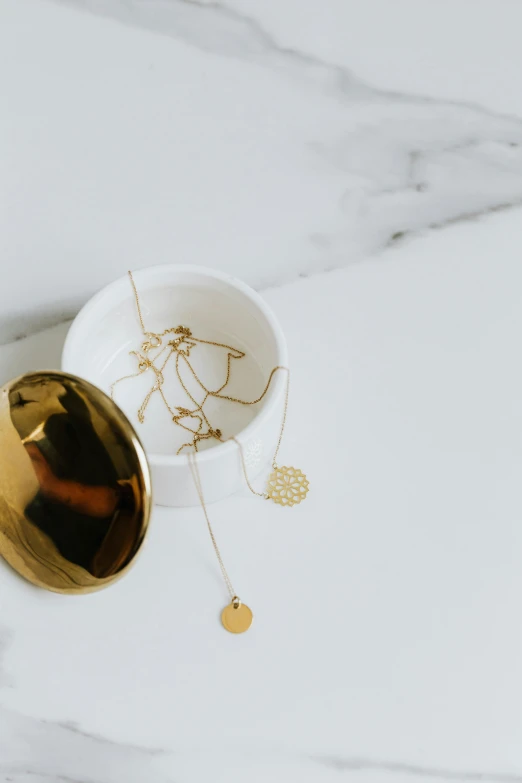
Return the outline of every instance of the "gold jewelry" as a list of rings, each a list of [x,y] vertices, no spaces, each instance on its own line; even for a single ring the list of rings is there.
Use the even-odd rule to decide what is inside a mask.
[[[227,630],[233,633],[241,633],[246,631],[250,628],[253,618],[252,612],[248,606],[241,602],[240,598],[236,594],[225,566],[210,522],[204,498],[196,455],[190,452],[188,458],[194,481],[199,498],[207,524],[209,533],[221,570],[223,577],[230,595],[231,601],[223,610],[221,617],[223,625]]]
[[[232,359],[245,358],[245,352],[226,344],[195,337],[189,327],[180,325],[166,329],[159,334],[146,330],[137,288],[131,271],[128,271],[142,332],[146,339],[141,346],[143,354],[138,351],[131,352],[138,360],[138,372],[118,378],[110,387],[113,400],[115,386],[123,380],[136,377],[150,369],[155,373],[156,381],[146,396],[138,412],[138,420],[143,423],[147,406],[153,394],[158,391],[175,424],[193,434],[193,439],[179,448],[178,454],[189,446],[198,452],[198,442],[211,438],[224,442],[233,439],[238,446],[244,475],[248,488],[253,494],[271,500],[280,505],[291,507],[305,499],[309,488],[309,483],[305,475],[300,470],[285,466],[279,467],[276,462],[285,429],[288,405],[290,375],[288,367],[277,366],[272,369],[264,389],[256,399],[249,401],[222,393],[230,381]],[[253,488],[249,479],[242,446],[236,437],[223,438],[221,429],[211,425],[204,411],[204,407],[210,396],[247,406],[258,404],[267,394],[275,374],[282,369],[288,373],[282,422],[277,445],[272,461],[273,472],[269,475],[266,492],[258,492]],[[190,350],[199,343],[227,349],[227,369],[225,382],[216,390],[210,390],[197,374],[189,360]],[[194,409],[178,406],[174,409],[168,401],[163,390],[165,366],[176,353],[175,367],[177,377],[182,388],[194,405]],[[180,374],[179,365],[180,359],[184,362],[205,395],[200,404],[190,393]],[[169,352],[159,369],[155,363],[168,347],[163,345],[163,337],[173,333],[180,336],[168,342]],[[185,418],[193,419],[199,423],[195,430],[181,422]],[[159,352],[153,357],[143,355],[159,348]],[[201,432],[204,423],[208,431]]]
[[[86,381],[58,371],[28,373],[0,388],[0,554],[17,572],[35,585],[60,593],[83,594],[104,588],[120,578],[131,566],[140,550],[148,528],[151,505],[150,471],[145,454],[136,434],[124,414],[103,392]]]
[[[309,488],[309,481],[300,469],[276,464],[285,428],[288,408],[290,373],[287,367],[277,366],[272,369],[264,389],[256,399],[248,401],[223,393],[230,381],[232,361],[244,358],[245,352],[226,344],[195,337],[189,327],[180,325],[168,328],[159,333],[146,330],[137,289],[132,273],[128,271],[144,340],[141,345],[141,351],[132,351],[138,362],[138,372],[118,378],[111,386],[111,396],[114,400],[114,390],[117,384],[127,379],[134,378],[150,370],[154,373],[155,381],[138,410],[138,420],[143,423],[147,406],[152,396],[158,391],[174,424],[192,434],[192,439],[178,448],[178,455],[186,448],[193,448],[188,457],[195,485],[218,561],[232,602],[223,610],[222,621],[225,628],[235,634],[248,630],[252,621],[252,612],[239,598],[233,588],[224,565],[211,525],[205,503],[197,462],[198,443],[207,439],[214,439],[223,443],[229,440],[234,440],[239,449],[243,472],[248,489],[256,496],[272,500],[279,505],[292,507],[306,498]],[[281,370],[287,371],[287,379],[281,428],[272,461],[272,468],[264,493],[254,489],[249,478],[242,445],[236,437],[224,438],[221,429],[211,425],[204,408],[209,398],[216,398],[243,405],[256,405],[265,398],[275,374]],[[227,366],[225,382],[217,389],[209,389],[196,372],[189,359],[191,351],[199,344],[216,346],[227,350]],[[175,356],[175,371],[181,387],[195,407],[171,406],[163,389],[165,383],[164,370],[173,356]],[[204,394],[202,401],[198,402],[188,389],[180,373],[180,362],[183,362]],[[164,346],[163,341],[167,335],[177,335]],[[159,368],[156,363],[166,350],[167,354]],[[150,354],[156,349],[155,355]]]

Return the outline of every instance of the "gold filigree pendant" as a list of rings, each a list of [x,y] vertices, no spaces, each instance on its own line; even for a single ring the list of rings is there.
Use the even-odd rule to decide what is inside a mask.
[[[268,480],[266,498],[272,500],[277,504],[290,507],[298,504],[305,499],[309,489],[309,482],[305,474],[299,469],[289,466],[274,466],[274,470],[270,475]]]

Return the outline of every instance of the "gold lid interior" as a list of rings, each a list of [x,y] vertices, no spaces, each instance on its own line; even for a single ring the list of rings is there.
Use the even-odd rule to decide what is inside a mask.
[[[148,527],[151,505],[150,471],[143,448],[132,426],[117,405],[99,389],[79,378],[55,371],[29,373],[5,385],[0,391],[0,554],[17,572],[36,585],[59,593],[85,593],[100,589],[114,582],[128,570],[141,547]]]

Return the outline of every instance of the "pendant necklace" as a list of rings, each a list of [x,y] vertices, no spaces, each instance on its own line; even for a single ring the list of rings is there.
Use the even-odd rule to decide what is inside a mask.
[[[309,488],[309,482],[302,470],[289,466],[278,466],[277,459],[285,429],[288,407],[290,373],[287,367],[277,366],[272,369],[264,389],[257,399],[249,401],[228,395],[223,393],[230,380],[233,362],[245,357],[245,352],[226,344],[195,337],[189,327],[180,325],[168,328],[159,333],[146,331],[138,293],[131,271],[129,276],[133,291],[138,315],[144,339],[139,349],[129,352],[138,362],[137,372],[117,379],[111,386],[111,396],[114,400],[115,386],[123,381],[137,377],[149,371],[153,374],[153,384],[144,399],[138,411],[138,421],[143,423],[148,405],[153,395],[159,394],[174,424],[192,435],[192,439],[177,450],[178,455],[188,448],[188,460],[197,493],[205,518],[210,536],[231,601],[222,611],[221,618],[224,628],[233,634],[243,633],[250,628],[253,618],[251,609],[241,601],[234,589],[223,561],[207,511],[197,460],[198,445],[203,440],[214,439],[222,443],[233,440],[238,446],[245,481],[251,493],[282,506],[291,507],[302,502],[306,498]],[[269,389],[273,378],[278,371],[286,371],[287,375],[282,421],[278,440],[272,461],[272,468],[264,492],[257,491],[251,484],[242,445],[235,436],[225,437],[221,429],[212,425],[205,410],[205,405],[211,397],[243,405],[255,405],[263,400]],[[201,346],[212,346],[227,349],[226,381],[217,389],[209,389],[196,372],[190,360],[191,351],[197,350]],[[171,406],[165,392],[165,369],[171,360],[174,364],[178,383],[193,407]],[[202,396],[200,401],[189,391],[181,376],[180,365],[185,365],[200,388]]]

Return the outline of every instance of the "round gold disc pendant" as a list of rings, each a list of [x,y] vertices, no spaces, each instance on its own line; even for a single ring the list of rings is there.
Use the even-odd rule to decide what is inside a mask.
[[[250,627],[253,620],[253,614],[249,607],[238,600],[234,600],[229,605],[224,608],[221,617],[224,628],[229,632],[237,634],[247,631]]]

